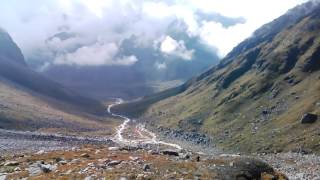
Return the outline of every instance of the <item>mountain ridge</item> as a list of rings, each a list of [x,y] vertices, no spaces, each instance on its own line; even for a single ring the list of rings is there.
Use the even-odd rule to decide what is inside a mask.
[[[139,101],[120,105],[114,109],[120,112],[126,112],[130,115],[141,116],[152,128],[161,130],[165,128],[180,129],[184,131],[199,132],[211,135],[219,147],[244,152],[304,150],[318,152],[319,148],[316,143],[319,138],[316,132],[319,122],[311,125],[301,125],[299,121],[303,114],[308,113],[319,114],[320,88],[319,80],[320,76],[319,69],[319,46],[320,20],[319,15],[320,7],[318,1],[312,1],[301,5],[291,10],[286,14],[257,30],[254,35],[241,43],[236,47],[217,65],[199,76],[188,81],[184,86],[188,85],[184,90],[174,94],[169,94],[164,98],[146,104],[146,97],[139,107]],[[136,109],[142,106],[144,108]]]

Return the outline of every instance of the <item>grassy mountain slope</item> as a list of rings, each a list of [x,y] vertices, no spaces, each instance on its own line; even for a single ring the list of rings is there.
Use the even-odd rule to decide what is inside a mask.
[[[113,129],[118,124],[110,118],[100,118],[96,116],[90,115],[84,113],[80,114],[70,113],[57,108],[55,100],[35,93],[21,86],[11,82],[3,78],[0,78],[0,128],[3,129],[30,130],[37,130],[54,132],[79,133],[79,132],[86,133],[101,133],[98,131],[103,130],[103,134],[113,133]]]
[[[221,63],[198,77],[193,79],[186,90],[176,95],[152,105],[142,111],[144,118],[155,127],[165,127],[190,131],[198,131],[211,135],[219,147],[237,151],[253,152],[260,151],[312,150],[320,153],[320,138],[319,134],[320,120],[312,124],[301,124],[300,119],[303,114],[308,112],[320,115],[320,7],[316,1],[312,1],[292,9],[286,14],[257,30],[252,37],[246,40],[233,49]],[[130,104],[119,107],[118,111],[127,110]]]

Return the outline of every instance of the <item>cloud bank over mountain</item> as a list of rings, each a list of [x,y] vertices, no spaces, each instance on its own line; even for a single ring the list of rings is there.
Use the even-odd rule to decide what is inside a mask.
[[[33,0],[25,1],[14,0],[10,1],[0,1],[0,8],[1,14],[0,20],[1,26],[10,32],[19,45],[29,61],[36,61],[46,67],[51,65],[62,64],[85,66],[110,65],[123,65],[128,66],[136,63],[140,60],[135,53],[127,54],[121,54],[124,40],[135,37],[134,47],[152,47],[154,51],[165,57],[172,59],[192,60],[196,58],[196,50],[185,42],[191,39],[196,39],[202,45],[222,57],[238,43],[250,35],[259,26],[275,18],[290,8],[304,1],[301,0],[292,0],[284,1],[268,0],[256,1],[252,0],[236,1],[229,0],[223,1],[215,0],[211,1],[199,0],[165,1],[152,0],[148,1],[136,0],[132,1],[126,0],[72,0],[68,1],[60,0],[55,1],[47,0]],[[162,68],[166,66],[165,62],[154,61],[154,65]],[[185,34],[183,38],[179,37],[178,33]],[[268,16],[264,15],[268,12]]]

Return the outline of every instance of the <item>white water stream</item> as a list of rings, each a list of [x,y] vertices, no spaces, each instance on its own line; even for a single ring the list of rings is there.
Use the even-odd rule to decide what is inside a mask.
[[[179,145],[171,143],[163,142],[165,141],[158,140],[156,134],[146,129],[144,125],[139,123],[134,127],[137,134],[139,134],[139,138],[131,139],[124,138],[124,131],[129,128],[130,128],[129,121],[130,123],[131,119],[125,116],[113,113],[112,114],[111,108],[116,105],[123,103],[123,99],[117,98],[115,103],[109,105],[107,110],[109,114],[113,115],[112,116],[124,119],[124,122],[117,128],[117,132],[113,140],[121,144],[129,145],[148,144],[161,145],[168,146],[179,149],[183,149]]]

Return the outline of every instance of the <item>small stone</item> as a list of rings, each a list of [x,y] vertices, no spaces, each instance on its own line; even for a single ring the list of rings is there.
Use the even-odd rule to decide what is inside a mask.
[[[89,168],[90,167],[94,167],[95,166],[94,163],[88,163]]]
[[[134,157],[130,156],[129,158],[133,161],[137,161],[141,158],[137,157]]]
[[[21,168],[19,167],[17,167],[13,170],[16,171],[21,171]]]
[[[71,163],[76,164],[80,162],[80,159],[73,159],[71,162]]]
[[[114,166],[118,165],[122,163],[122,161],[115,160],[113,161],[109,161],[111,162],[107,163],[107,166]]]
[[[300,121],[301,121],[301,124],[305,124],[312,123],[316,122],[318,118],[318,115],[310,113],[307,113],[303,115]]]
[[[200,156],[197,156],[196,159],[197,162],[200,162]]]
[[[43,150],[41,150],[36,153],[34,154],[41,155],[45,153],[45,151]]]
[[[151,168],[149,164],[145,164],[143,167],[143,171],[149,171]]]
[[[19,162],[15,161],[9,161],[5,163],[4,166],[18,166],[19,164]]]
[[[47,173],[48,173],[55,170],[56,168],[57,167],[49,164],[43,164],[45,165],[42,164],[40,165],[39,166],[42,171],[42,172]]]
[[[185,160],[190,159],[191,156],[190,153],[179,153],[179,157],[180,159],[184,159]]]
[[[109,147],[108,150],[111,151],[119,151],[121,149],[118,147]]]
[[[57,163],[61,161],[64,161],[64,158],[58,157],[56,158],[55,159],[55,160]]]
[[[84,153],[80,155],[80,157],[85,158],[89,158],[91,156],[89,154],[85,153]]]
[[[269,111],[268,110],[264,110],[263,109],[262,114],[265,115],[269,114]]]
[[[63,160],[64,161],[60,161],[59,164],[62,165],[66,165],[67,163],[67,161]]]
[[[161,153],[165,155],[174,156],[179,156],[179,152],[177,150],[167,149],[166,150],[162,150]]]

